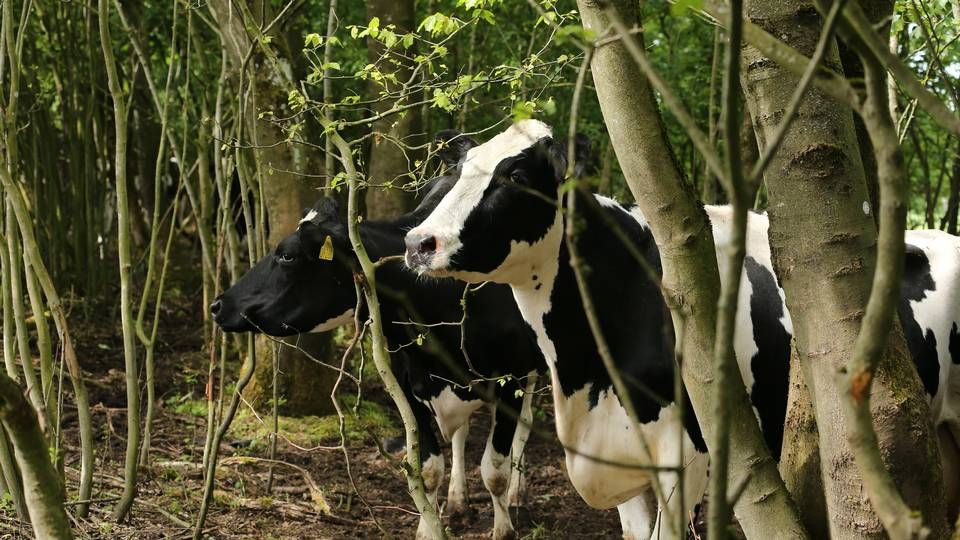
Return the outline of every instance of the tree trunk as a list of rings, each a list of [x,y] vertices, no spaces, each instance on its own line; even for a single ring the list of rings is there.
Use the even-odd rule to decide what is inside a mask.
[[[31,523],[37,538],[56,540],[72,538],[71,528],[64,507],[64,486],[50,460],[47,445],[33,409],[24,397],[20,387],[10,378],[0,373],[0,418],[13,444],[16,460],[22,473],[23,481],[23,491]]]
[[[872,144],[864,124],[859,115],[851,111],[856,132],[856,136],[871,206],[879,209],[879,194],[877,164]],[[882,23],[882,27],[877,29],[881,35],[889,35],[891,18],[893,14],[893,0],[859,0],[858,3],[862,6],[872,24]],[[864,77],[864,67],[858,55],[850,48],[839,42],[838,49],[843,72],[848,79],[862,81]],[[873,212],[875,222],[877,213]]]
[[[789,492],[796,503],[804,523],[812,538],[829,538],[827,511],[820,466],[819,437],[811,397],[799,365],[796,348],[791,349],[791,366],[798,369],[791,369],[787,408],[779,470]]]
[[[711,228],[691,186],[683,179],[666,139],[662,122],[653,94],[645,76],[631,57],[622,41],[613,41],[596,50],[591,63],[593,78],[604,119],[618,159],[632,194],[654,230],[663,265],[663,285],[668,294],[668,302],[681,308],[686,317],[685,328],[683,378],[707,441],[714,441],[714,425],[709,420],[717,389],[713,375],[712,354],[716,332],[716,309],[720,287]],[[727,390],[730,400],[730,486],[737,486],[750,476],[734,510],[749,538],[806,538],[806,533],[762,437],[742,382]],[[603,36],[609,25],[608,16],[595,1],[579,0],[578,4],[585,27]],[[610,2],[622,21],[637,21],[636,3],[626,0]]]
[[[850,110],[812,88],[801,106],[793,126],[767,170],[770,222],[769,237],[775,271],[786,293],[801,368],[814,405],[820,442],[820,459],[832,538],[882,538],[886,535],[863,490],[862,480],[847,441],[839,397],[838,374],[851,356],[869,294],[875,265],[877,233],[855,126]],[[936,464],[938,453],[923,389],[910,358],[900,329],[890,333],[888,348],[874,383],[871,404],[876,429],[885,459],[908,505],[921,512],[936,533],[944,531],[942,482]],[[761,148],[774,130],[799,79],[749,47],[745,48],[744,87]],[[820,20],[810,2],[803,0],[755,0],[747,7],[750,20],[806,55],[810,56],[820,35]],[[840,71],[840,61],[835,44],[823,62],[828,69]]]
[[[941,221],[940,228],[954,235],[958,234],[958,216],[960,208],[960,145],[958,145],[957,153],[953,159],[952,172],[950,179],[948,203],[946,211]]]
[[[371,142],[367,170],[366,215],[368,219],[378,219],[392,217],[402,214],[412,208],[413,199],[410,193],[399,188],[414,179],[406,175],[413,167],[414,154],[399,145],[410,145],[417,144],[409,138],[418,132],[420,126],[419,109],[413,108],[403,113],[387,116],[375,122],[372,127],[374,135]],[[396,25],[398,35],[415,29],[415,9],[414,0],[367,0],[368,18],[379,17],[381,27],[391,24]],[[381,43],[372,38],[368,38],[368,58],[382,73],[394,73],[401,84],[411,76],[410,71],[386,61],[380,61],[385,49]],[[390,99],[379,100],[373,109],[378,113],[412,100],[410,95],[398,101]],[[386,82],[386,90],[393,92],[400,90],[399,85]],[[371,92],[378,93],[385,90],[378,85],[371,84]]]
[[[306,161],[296,146],[283,142],[287,137],[280,125],[259,117],[262,112],[273,111],[276,118],[291,116],[287,103],[288,89],[273,77],[261,76],[273,69],[262,56],[258,47],[254,47],[244,81],[252,81],[254,89],[244,95],[256,95],[247,104],[244,130],[248,137],[255,135],[256,141],[243,141],[259,147],[255,158],[259,163],[260,177],[269,233],[267,240],[270,248],[296,229],[304,208],[310,207],[318,196],[312,179],[300,173],[307,172]],[[330,415],[334,409],[328,397],[335,379],[334,372],[317,364],[297,348],[320,360],[327,360],[331,350],[329,334],[306,334],[288,341],[297,345],[279,347],[277,384],[285,415]],[[238,7],[226,2],[215,2],[208,4],[222,32],[233,81],[237,81],[240,69],[252,42],[243,23],[243,16]],[[258,341],[259,359],[253,378],[244,393],[247,400],[261,411],[272,401],[274,342],[262,337]],[[262,13],[259,2],[250,0],[250,13],[257,15]],[[272,20],[269,10],[265,14],[267,20]],[[248,238],[248,242],[257,242],[256,238]],[[276,29],[278,35],[284,29]]]

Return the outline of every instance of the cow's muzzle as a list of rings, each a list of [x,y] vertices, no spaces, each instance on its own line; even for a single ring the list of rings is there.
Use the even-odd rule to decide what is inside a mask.
[[[435,236],[427,234],[419,234],[411,232],[406,235],[405,240],[406,249],[405,260],[407,266],[415,270],[422,271],[430,268],[432,261],[438,250],[438,242]]]

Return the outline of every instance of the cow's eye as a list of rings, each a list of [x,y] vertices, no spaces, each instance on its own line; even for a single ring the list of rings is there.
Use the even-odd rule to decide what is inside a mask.
[[[510,181],[517,183],[523,183],[525,179],[525,176],[521,170],[515,170],[510,173]]]
[[[277,262],[283,265],[288,265],[293,263],[297,259],[294,255],[286,253],[281,253],[276,256]]]

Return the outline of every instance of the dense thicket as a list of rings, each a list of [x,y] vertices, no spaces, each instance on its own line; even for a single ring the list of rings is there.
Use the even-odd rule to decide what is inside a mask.
[[[204,306],[296,225],[302,208],[324,193],[346,200],[348,180],[368,189],[364,203],[370,216],[401,212],[437,170],[431,138],[440,129],[457,128],[482,140],[513,119],[535,116],[563,130],[569,125],[578,71],[586,59],[581,43],[616,38],[588,32],[573,0],[472,0],[382,1],[260,0],[200,3],[172,0],[76,2],[3,1],[0,47],[0,174],[5,203],[0,208],[4,368],[7,375],[26,388],[55,467],[64,471],[64,445],[83,448],[77,482],[65,482],[67,497],[81,499],[77,514],[86,514],[94,463],[92,433],[83,372],[91,359],[76,356],[71,330],[103,317],[123,319],[130,427],[143,426],[143,448],[138,448],[139,429],[128,432],[127,494],[114,515],[121,519],[135,494],[136,466],[148,463],[156,397],[154,374],[162,317],[188,317],[202,336],[208,361],[208,438],[203,463],[213,472],[218,439],[213,427],[230,418],[238,405],[226,406],[239,366],[261,359],[249,396],[261,413],[284,404],[300,409],[320,395],[325,408],[332,380],[318,392],[313,362],[289,348],[225,337],[214,328],[206,311],[173,314],[170,298],[197,294]],[[724,148],[722,88],[724,29],[697,9],[703,2],[650,0],[638,12],[646,54],[714,148]],[[939,228],[957,235],[960,210],[960,139],[945,130],[891,78],[888,103],[909,176],[907,225],[918,228]],[[888,46],[953,113],[960,109],[960,46],[960,9],[955,1],[900,0],[894,6]],[[576,117],[577,131],[591,139],[593,154],[587,170],[589,188],[625,199],[633,193],[616,159],[595,88],[589,83]],[[661,107],[672,174],[704,203],[725,202],[728,196],[670,107]],[[0,430],[2,481],[22,518],[28,475],[17,473],[14,438]],[[756,163],[769,116],[754,126],[745,114],[737,140],[747,171]],[[80,441],[63,441],[63,402],[76,403]],[[762,184],[746,203],[756,208],[791,199]],[[295,344],[316,356],[330,355],[329,341]],[[270,387],[282,377],[279,365],[287,366],[283,397]],[[145,399],[142,416],[134,405],[142,393]],[[859,90],[865,85],[862,73],[852,82]],[[746,95],[760,103],[755,86]],[[780,175],[790,167],[774,162]],[[62,371],[72,384],[59,384]]]

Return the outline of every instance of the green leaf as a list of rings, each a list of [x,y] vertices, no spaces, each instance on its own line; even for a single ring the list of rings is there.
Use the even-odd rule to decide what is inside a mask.
[[[556,103],[552,96],[545,101],[540,102],[540,107],[544,112],[546,114],[551,116],[555,114],[557,110]]]
[[[307,48],[315,48],[321,45],[322,39],[318,33],[310,33],[305,37],[304,46]]]
[[[688,9],[701,9],[703,4],[702,0],[676,0],[670,7],[671,14],[674,16],[680,16],[685,14]]]
[[[536,111],[536,103],[532,101],[522,101],[524,102],[519,102],[514,105],[511,112],[513,119],[516,122],[522,120],[531,118]]]

